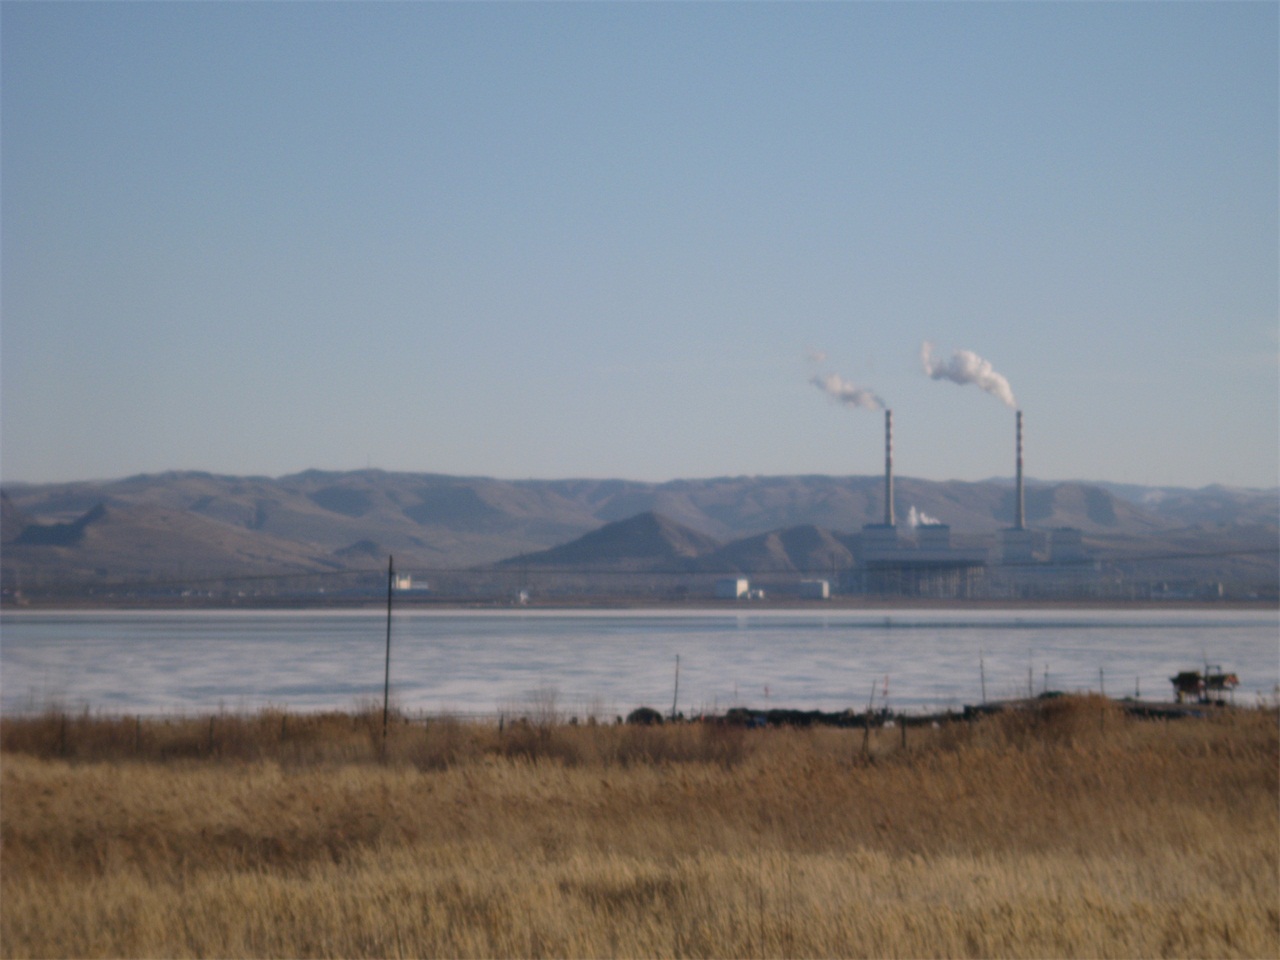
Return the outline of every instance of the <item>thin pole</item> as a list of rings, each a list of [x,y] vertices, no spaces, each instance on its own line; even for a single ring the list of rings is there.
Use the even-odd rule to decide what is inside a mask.
[[[385,760],[386,747],[388,735],[389,701],[390,658],[391,648],[391,623],[393,586],[394,578],[393,557],[389,556],[387,590],[386,650],[385,659],[384,700],[382,739],[382,755]]]
[[[980,649],[980,677],[981,687],[982,703],[985,704],[987,700],[985,678],[985,668],[983,652]]]
[[[675,678],[673,704],[671,715],[672,720],[675,720],[677,715],[678,692],[680,665],[680,657],[678,653],[676,657]]]

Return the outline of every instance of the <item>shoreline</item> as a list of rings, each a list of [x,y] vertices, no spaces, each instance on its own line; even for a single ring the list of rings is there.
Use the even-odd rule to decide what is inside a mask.
[[[687,601],[587,598],[523,603],[398,597],[393,604],[394,611],[489,612],[513,611],[562,612],[648,611],[673,614],[705,612],[740,615],[770,612],[874,612],[885,610],[958,611],[1021,610],[1073,610],[1140,611],[1162,610],[1280,612],[1280,603],[1273,599],[1172,599],[1168,600],[1062,599],[991,599],[971,600],[871,597],[845,597],[822,600],[726,600],[700,599]],[[188,599],[177,601],[103,601],[86,600],[0,602],[0,614],[47,612],[196,612],[265,612],[386,611],[386,599],[338,599],[321,602],[262,598],[234,602]]]

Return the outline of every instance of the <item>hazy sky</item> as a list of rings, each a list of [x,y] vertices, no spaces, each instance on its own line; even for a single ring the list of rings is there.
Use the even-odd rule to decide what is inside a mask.
[[[1014,413],[991,393],[925,375],[920,344],[932,340],[935,363],[970,349],[1005,378],[1026,418],[1028,475],[1176,485],[1276,485],[1278,458],[1278,7],[1275,3],[1011,4],[98,4],[5,3],[0,7],[3,321],[0,330],[0,475],[8,482],[106,478],[173,469],[276,475],[307,469],[376,468],[506,477],[616,477],[651,480],[749,474],[876,474],[882,467],[882,414],[834,400],[811,381],[833,375],[893,407],[898,475],[969,480],[1013,473]]]

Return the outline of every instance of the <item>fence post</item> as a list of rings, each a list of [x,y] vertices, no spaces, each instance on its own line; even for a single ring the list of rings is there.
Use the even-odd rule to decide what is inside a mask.
[[[874,701],[874,695],[877,681],[873,680],[871,686],[871,693],[866,711],[864,714],[864,734],[862,746],[862,753],[864,758],[869,757],[869,742],[871,718],[871,713]]]

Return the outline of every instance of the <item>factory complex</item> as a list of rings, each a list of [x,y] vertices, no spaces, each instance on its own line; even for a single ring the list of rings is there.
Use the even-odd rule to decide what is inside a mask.
[[[1057,589],[1075,593],[1097,570],[1084,549],[1081,529],[1061,527],[1046,531],[1033,531],[1026,526],[1023,462],[1023,413],[1016,411],[1016,449],[1015,508],[1011,526],[1000,531],[997,544],[954,544],[949,525],[933,522],[912,524],[905,533],[896,520],[894,505],[893,442],[893,411],[885,410],[884,517],[882,523],[865,525],[856,541],[855,557],[857,564],[844,585],[847,592],[880,595],[961,598],[1039,594]]]
[[[753,600],[793,598],[822,601],[837,595],[963,599],[1000,599],[1097,596],[1105,595],[1100,563],[1085,548],[1082,530],[1072,527],[1030,529],[1026,522],[1023,464],[1023,414],[1016,411],[1016,469],[1014,509],[1010,524],[995,536],[970,534],[953,538],[951,526],[911,512],[909,523],[900,522],[894,505],[893,412],[885,409],[885,462],[883,488],[883,520],[862,526],[860,532],[839,538],[849,549],[852,563],[836,564],[818,580],[811,572],[797,582],[775,574],[722,576],[714,582],[712,596],[719,600]]]

